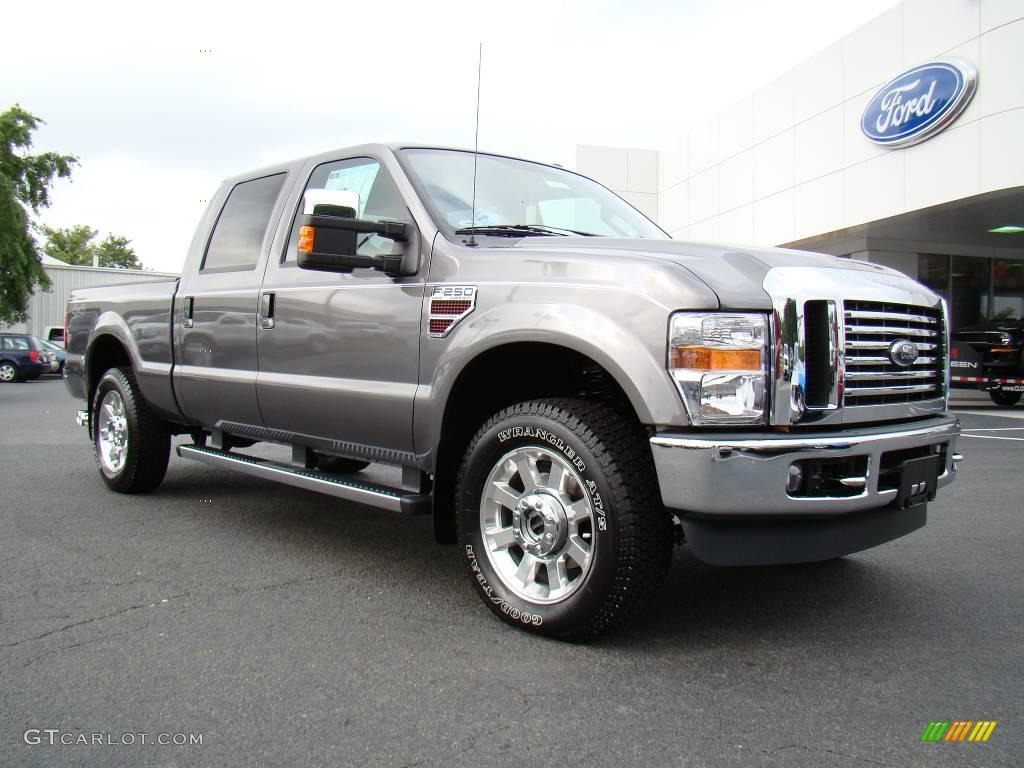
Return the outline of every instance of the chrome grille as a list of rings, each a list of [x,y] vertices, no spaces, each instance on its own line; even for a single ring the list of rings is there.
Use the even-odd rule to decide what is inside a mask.
[[[846,300],[844,304],[845,354],[844,405],[856,406],[925,401],[943,397],[945,384],[945,331],[941,308],[879,302]],[[890,347],[896,340],[909,340],[917,346],[920,357],[911,365],[906,367],[895,364],[890,356]]]

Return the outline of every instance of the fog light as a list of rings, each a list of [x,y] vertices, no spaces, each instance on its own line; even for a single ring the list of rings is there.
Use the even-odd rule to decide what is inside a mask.
[[[803,469],[799,464],[795,463],[789,466],[786,484],[786,490],[789,495],[795,495],[800,489],[803,482]]]

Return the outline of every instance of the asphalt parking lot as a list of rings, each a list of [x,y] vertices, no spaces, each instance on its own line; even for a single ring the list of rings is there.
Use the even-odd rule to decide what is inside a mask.
[[[1000,412],[980,401],[966,404],[961,450],[968,456],[957,482],[929,507],[929,526],[903,539],[829,564],[728,569],[705,566],[678,548],[669,580],[645,622],[596,645],[578,647],[528,636],[498,622],[472,591],[454,548],[434,545],[428,518],[408,518],[174,459],[164,484],[154,496],[132,497],[109,493],[97,475],[86,433],[72,423],[77,406],[57,379],[0,387],[0,765],[177,766],[622,766],[1020,766],[1024,757],[1024,598],[1024,475],[1024,407]],[[202,744],[71,744],[25,744],[28,729],[120,739],[126,734],[201,734]],[[921,734],[931,720],[997,720],[987,743],[921,743]]]

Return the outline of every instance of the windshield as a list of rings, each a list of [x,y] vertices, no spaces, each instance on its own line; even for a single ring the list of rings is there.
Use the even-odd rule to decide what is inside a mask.
[[[597,183],[577,174],[542,164],[485,154],[478,155],[475,222],[472,217],[473,181],[473,152],[433,149],[404,149],[400,154],[447,237],[471,233],[515,237],[535,235],[596,236],[667,239],[667,235],[629,204]]]

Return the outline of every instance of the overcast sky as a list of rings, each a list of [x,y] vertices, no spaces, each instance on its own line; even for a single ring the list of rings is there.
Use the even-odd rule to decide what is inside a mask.
[[[181,1],[169,4],[38,0],[4,7],[4,41],[0,51],[0,110],[17,103],[46,121],[34,148],[77,154],[81,162],[70,182],[60,181],[42,221],[52,226],[83,224],[130,238],[147,268],[179,272],[201,211],[222,178],[278,160],[368,141],[404,141],[472,146],[477,45],[484,42],[480,148],[574,167],[577,143],[659,148],[701,119],[715,113],[895,4],[895,0],[621,0],[477,2],[320,2],[230,3]]]

